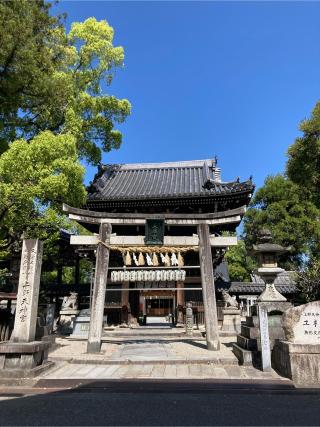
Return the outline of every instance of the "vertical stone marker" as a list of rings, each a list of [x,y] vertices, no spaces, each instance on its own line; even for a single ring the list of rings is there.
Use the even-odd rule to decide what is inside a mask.
[[[98,245],[96,256],[96,263],[94,284],[91,305],[91,311],[89,335],[88,339],[87,348],[87,353],[95,353],[100,352],[103,321],[104,310],[106,289],[108,272],[109,256],[110,251],[108,247],[110,243],[111,225],[107,223],[101,223],[100,227],[99,236],[100,243]]]
[[[271,354],[269,337],[268,318],[268,314],[267,307],[263,305],[259,305],[259,315],[260,337],[261,348],[262,368],[263,371],[267,371],[271,369]]]
[[[199,248],[199,254],[201,273],[202,288],[204,308],[206,336],[207,346],[208,350],[219,350],[220,346],[218,326],[217,310],[216,305],[215,288],[213,270],[213,266],[209,230],[208,224],[198,224]]]
[[[35,337],[36,326],[38,306],[40,279],[43,248],[43,243],[37,239],[30,239],[28,240],[23,240],[22,254],[21,259],[19,282],[14,329],[11,339],[11,341],[24,343],[34,341]]]

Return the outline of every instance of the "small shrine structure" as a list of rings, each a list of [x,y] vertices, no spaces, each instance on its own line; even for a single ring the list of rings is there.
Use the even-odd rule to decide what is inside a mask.
[[[103,165],[99,170],[90,188],[87,204],[81,209],[64,205],[63,210],[72,218],[94,234],[86,236],[71,236],[71,244],[77,245],[79,251],[92,251],[96,258],[95,273],[91,301],[91,314],[87,352],[100,352],[103,319],[109,295],[114,291],[121,293],[120,304],[122,312],[129,309],[132,317],[139,318],[151,315],[176,314],[176,323],[187,301],[196,300],[203,309],[208,350],[219,350],[219,339],[214,270],[219,266],[228,247],[237,244],[237,238],[232,235],[242,218],[253,194],[254,186],[251,179],[242,182],[238,179],[227,182],[222,181],[216,159],[161,163]],[[156,300],[163,301],[162,307],[155,304]]]

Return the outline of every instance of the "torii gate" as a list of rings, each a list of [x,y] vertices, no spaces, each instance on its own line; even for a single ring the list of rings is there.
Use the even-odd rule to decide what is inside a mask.
[[[74,208],[64,204],[62,209],[68,214],[70,219],[75,220],[80,223],[95,224],[99,225],[99,236],[72,236],[71,244],[97,246],[96,257],[96,263],[88,341],[87,348],[88,353],[100,352],[101,344],[103,318],[108,271],[110,247],[111,245],[134,245],[141,246],[145,245],[143,236],[122,236],[112,235],[112,225],[144,225],[147,219],[162,219],[166,225],[183,226],[197,226],[197,235],[189,236],[164,236],[164,246],[176,246],[183,245],[198,246],[205,319],[206,338],[208,350],[219,350],[220,346],[213,269],[211,247],[225,249],[230,246],[237,245],[237,237],[217,237],[209,234],[209,226],[235,224],[239,224],[245,211],[245,207],[214,213],[188,214],[175,214],[171,213],[157,214],[125,213],[114,213],[100,212]]]

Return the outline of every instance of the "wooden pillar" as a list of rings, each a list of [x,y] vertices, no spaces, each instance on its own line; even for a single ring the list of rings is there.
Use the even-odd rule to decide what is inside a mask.
[[[80,258],[78,253],[76,254],[75,263],[75,284],[78,285],[80,284]]]
[[[184,290],[184,282],[181,282],[180,281],[176,282],[176,284],[178,289],[177,292],[177,305],[182,305],[183,307],[185,303]]]
[[[129,282],[123,282],[122,285],[121,301],[121,305],[124,306],[128,306],[129,300]]]
[[[201,273],[202,288],[205,320],[206,338],[208,350],[219,350],[220,346],[216,302],[213,269],[210,240],[209,229],[208,224],[198,224],[199,248],[199,253]]]
[[[129,322],[128,315],[129,295],[129,282],[124,282],[122,283],[121,298],[121,323],[129,324],[127,323]]]
[[[94,283],[93,292],[91,303],[91,310],[89,334],[87,346],[87,353],[95,353],[100,351],[104,310],[108,270],[109,258],[109,248],[100,243],[97,248],[96,257],[96,262]],[[99,240],[107,244],[110,244],[111,225],[106,223],[101,223],[99,233]]]
[[[177,316],[176,323],[178,327],[181,326],[183,326],[184,322],[183,315],[182,307],[183,308],[185,303],[184,292],[184,284],[185,283],[177,281],[176,284],[177,288],[179,288],[177,291],[177,303],[176,301],[177,309]],[[181,308],[181,310],[178,309]]]

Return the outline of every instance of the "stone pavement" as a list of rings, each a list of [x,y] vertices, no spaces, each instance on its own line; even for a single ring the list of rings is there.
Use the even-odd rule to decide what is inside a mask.
[[[190,340],[176,338],[174,339],[165,339],[138,337],[125,339],[111,338],[102,342],[101,352],[98,354],[86,354],[86,341],[72,340],[59,336],[56,340],[56,345],[51,351],[48,358],[53,361],[71,361],[74,363],[82,363],[86,362],[111,364],[120,363],[168,363],[168,364],[181,362],[182,363],[208,362],[214,364],[238,365],[238,361],[233,353],[230,338],[221,337],[221,349],[217,352],[207,351],[205,339],[197,338]]]
[[[86,354],[86,340],[73,340],[63,337],[56,337],[56,347],[49,353],[49,359],[55,362],[55,367],[40,376],[43,380],[69,380],[78,379],[89,380],[93,379],[98,380],[144,379],[171,380],[177,379],[194,380],[211,380],[276,381],[288,381],[273,371],[263,372],[252,367],[238,366],[238,361],[232,351],[232,342],[236,337],[221,337],[221,349],[216,352],[206,350],[206,340],[198,337],[193,340],[180,339],[150,338],[140,337],[139,339],[110,337],[102,343],[101,354]]]
[[[208,363],[196,364],[158,364],[119,364],[113,365],[95,364],[91,363],[87,364],[72,363],[66,362],[59,362],[56,366],[45,374],[41,375],[41,379],[111,379],[160,379],[164,380],[169,379],[213,379],[236,380],[260,380],[274,381],[274,380],[287,382],[288,380],[279,376],[275,371],[263,372],[252,367],[234,366],[230,365],[218,366]]]

